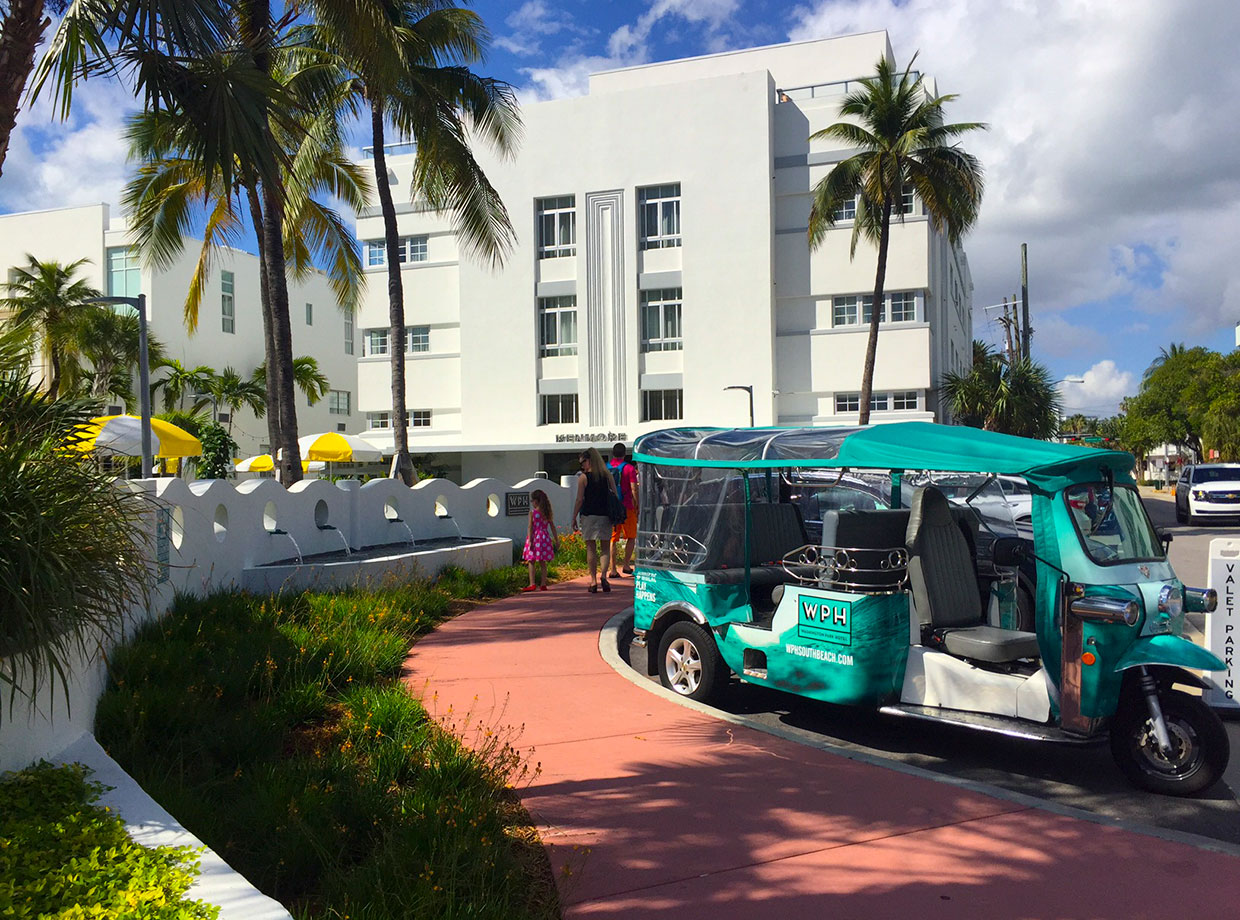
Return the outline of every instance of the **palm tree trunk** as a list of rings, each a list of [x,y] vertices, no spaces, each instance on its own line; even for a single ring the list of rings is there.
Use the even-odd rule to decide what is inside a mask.
[[[263,183],[263,232],[275,356],[275,361],[268,369],[276,368],[278,375],[277,405],[279,413],[281,459],[280,464],[280,481],[287,486],[302,479],[302,471],[297,426],[287,280],[283,247],[283,224],[284,206],[281,190],[274,188],[271,183]]]
[[[252,222],[257,239],[260,263],[260,298],[262,313],[264,340],[264,350],[266,373],[265,380],[267,403],[266,413],[270,451],[274,457],[282,441],[278,396],[279,392],[279,370],[273,329],[274,325],[269,290],[269,275],[263,236],[264,225],[261,204],[256,186],[252,183],[247,185],[246,191]]]
[[[885,276],[887,264],[892,201],[890,191],[884,198],[879,240],[876,278],[872,301],[871,319],[861,386],[859,425],[869,425],[870,412],[880,321],[883,312]]]
[[[51,19],[44,16],[44,0],[10,0],[0,28],[0,174],[2,169],[27,81],[33,66],[35,51]]]
[[[60,356],[58,351],[54,346],[48,349],[49,361],[50,377],[48,385],[48,392],[49,398],[54,399],[58,396],[61,378],[61,365]]]
[[[384,115],[382,98],[371,99],[373,157],[377,191],[384,223],[390,320],[389,341],[389,355],[391,362],[392,404],[392,422],[394,437],[394,455],[391,476],[402,480],[408,487],[415,481],[408,446],[405,367],[405,317],[403,301],[403,289],[398,249],[399,239],[393,200],[389,184],[384,149]]]

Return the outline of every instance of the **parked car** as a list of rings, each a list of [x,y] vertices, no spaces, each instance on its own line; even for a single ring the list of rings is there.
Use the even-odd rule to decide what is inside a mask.
[[[1177,522],[1191,524],[1200,523],[1203,518],[1240,517],[1240,464],[1190,464],[1183,468],[1175,487],[1175,505]]]

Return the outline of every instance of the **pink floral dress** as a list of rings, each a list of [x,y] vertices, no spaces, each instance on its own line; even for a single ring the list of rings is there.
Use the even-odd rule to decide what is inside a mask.
[[[536,508],[531,508],[530,515],[530,538],[527,540],[522,559],[526,562],[541,562],[550,561],[554,555],[554,548],[547,521]]]

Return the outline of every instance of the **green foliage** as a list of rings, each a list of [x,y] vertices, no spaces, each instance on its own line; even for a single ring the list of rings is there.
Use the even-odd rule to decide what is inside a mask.
[[[204,479],[219,479],[226,478],[233,467],[233,460],[238,450],[238,445],[225,428],[217,423],[210,422],[200,427],[197,435],[202,444],[202,454],[197,464],[197,477]]]
[[[149,920],[213,920],[220,908],[184,897],[198,873],[194,851],[186,847],[144,847],[130,840],[122,820],[104,807],[95,804],[104,787],[87,779],[89,771],[80,764],[57,766],[44,762],[0,779],[0,880],[0,916],[21,920],[47,917],[121,919],[139,917]]]
[[[944,378],[943,389],[957,423],[992,431],[1040,439],[1048,439],[1058,432],[1059,395],[1049,371],[1043,366],[1028,360],[1009,361],[975,341],[973,366],[967,374],[948,373]]]
[[[509,789],[531,777],[504,730],[478,726],[467,749],[432,719],[399,680],[410,644],[452,613],[455,598],[500,596],[523,584],[522,570],[514,567],[483,577],[448,570],[436,583],[418,582],[378,590],[258,597],[226,592],[201,599],[178,598],[166,618],[147,627],[114,657],[110,684],[97,709],[96,734],[122,766],[194,833],[262,890],[304,917],[558,917],[558,905],[540,847],[524,827],[529,823]]]
[[[1222,460],[1240,459],[1240,425],[1235,421],[1240,413],[1240,350],[1224,356],[1203,347],[1188,348],[1173,342],[1147,369],[1138,394],[1125,402],[1126,415],[1134,437],[1141,437],[1147,448],[1159,443],[1178,444],[1201,458],[1206,450],[1218,450]]]
[[[9,684],[11,705],[14,694],[33,694],[48,679],[67,687],[66,668],[79,657],[92,657],[109,634],[118,632],[124,615],[141,600],[148,573],[140,549],[142,498],[114,484],[98,465],[73,449],[77,427],[88,421],[98,408],[89,402],[74,398],[53,399],[50,394],[38,391],[23,374],[0,373],[0,482],[4,483],[0,514],[0,658],[13,653],[16,667],[0,670],[0,685]]]

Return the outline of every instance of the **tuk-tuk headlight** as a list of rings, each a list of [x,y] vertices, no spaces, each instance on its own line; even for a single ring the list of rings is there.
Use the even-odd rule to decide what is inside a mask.
[[[1173,624],[1182,616],[1184,608],[1183,592],[1177,587],[1172,585],[1164,585],[1158,594],[1158,616],[1150,623],[1151,631],[1157,633],[1172,632],[1174,628]]]

